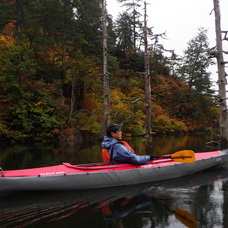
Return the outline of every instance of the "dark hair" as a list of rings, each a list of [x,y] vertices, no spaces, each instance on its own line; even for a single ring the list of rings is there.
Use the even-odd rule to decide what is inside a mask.
[[[109,137],[113,136],[111,134],[113,131],[115,134],[116,131],[121,129],[122,125],[114,124],[109,125],[106,129],[106,135]]]

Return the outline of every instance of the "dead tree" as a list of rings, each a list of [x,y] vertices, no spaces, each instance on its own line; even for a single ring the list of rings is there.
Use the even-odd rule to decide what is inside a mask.
[[[151,88],[150,77],[149,58],[148,49],[147,30],[147,17],[146,2],[144,2],[144,11],[145,9],[144,16],[144,55],[145,55],[144,59],[145,77],[145,99],[146,117],[146,133],[147,145],[147,149],[149,152],[151,145],[151,122]]]
[[[104,109],[103,128],[103,133],[110,122],[110,99],[109,82],[109,78],[107,62],[108,51],[107,50],[107,15],[106,4],[106,0],[103,0],[102,10],[103,24],[103,85],[104,93],[103,91],[104,101]]]
[[[219,2],[219,0],[214,0],[215,23],[216,35],[216,46],[217,48],[216,53],[218,73],[219,99],[218,98],[220,110],[220,133],[222,142],[226,145],[228,144],[228,116],[226,98],[226,88],[227,80],[226,82],[225,64],[223,56],[222,34],[221,31],[221,21],[220,23],[221,18]]]

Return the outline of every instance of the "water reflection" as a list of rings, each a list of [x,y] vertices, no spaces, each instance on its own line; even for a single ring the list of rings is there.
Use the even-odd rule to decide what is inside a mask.
[[[152,153],[154,153],[157,155],[162,155],[172,153],[181,150],[187,150],[185,149],[192,150],[198,152],[210,151],[214,150],[218,150],[220,149],[218,145],[212,145],[207,143],[216,140],[213,135],[196,135],[170,136],[158,136],[154,135],[152,139]],[[145,143],[143,138],[130,138],[132,139],[127,139],[135,150],[136,151],[143,154],[145,151]]]
[[[100,148],[99,144],[89,145],[85,145],[50,145],[49,146],[45,145],[22,145],[6,146],[1,148],[0,153],[0,163],[4,170],[13,169],[17,169],[37,167],[54,165],[63,163],[64,162],[69,162],[75,164],[85,163],[89,163],[101,161]]]
[[[9,169],[17,169],[34,167],[47,166],[59,164],[63,162],[69,162],[73,164],[87,163],[102,162],[100,151],[100,144],[99,142],[95,144],[87,144],[89,143],[81,144],[69,145],[65,144],[59,145],[32,145],[28,144],[28,145],[1,146],[0,151],[0,161],[1,167],[6,170]],[[203,135],[197,136],[189,135],[187,136],[154,136],[152,142],[152,149],[151,153],[158,155],[163,155],[175,152],[181,150],[187,149],[200,152],[206,151],[219,150],[218,146],[209,147],[206,143],[213,140],[213,136],[209,135]],[[135,150],[137,154],[146,154],[145,142],[144,138],[140,137],[135,137],[133,138],[125,138]]]
[[[225,168],[213,169],[190,176],[162,182],[115,188],[111,188],[95,190],[79,191],[60,193],[34,193],[7,195],[0,196],[0,227],[83,227],[87,228],[92,227],[131,227],[135,228],[160,227],[197,227],[215,227],[228,227],[227,212],[228,207],[227,203],[228,197],[228,170]]]

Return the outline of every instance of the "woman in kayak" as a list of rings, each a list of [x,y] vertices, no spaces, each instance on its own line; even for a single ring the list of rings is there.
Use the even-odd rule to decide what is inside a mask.
[[[153,156],[149,155],[136,155],[133,150],[126,141],[121,141],[122,139],[122,133],[121,129],[122,125],[114,124],[107,126],[106,133],[106,135],[103,140],[101,145],[102,147],[102,156],[105,164],[116,164],[129,163],[137,165],[145,164],[146,163],[153,159]]]

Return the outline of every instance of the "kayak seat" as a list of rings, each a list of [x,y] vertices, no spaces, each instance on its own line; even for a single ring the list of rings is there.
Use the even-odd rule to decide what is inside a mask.
[[[0,170],[3,178],[5,175],[4,176],[4,171],[0,166]]]

